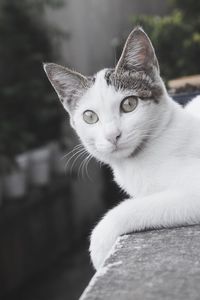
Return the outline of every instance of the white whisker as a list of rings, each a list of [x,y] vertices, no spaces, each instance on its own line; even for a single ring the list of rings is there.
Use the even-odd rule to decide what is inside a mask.
[[[77,150],[83,147],[83,145],[81,144],[79,144],[75,146],[71,151],[67,153],[62,157],[61,156],[61,160],[62,160],[67,157],[72,153]]]
[[[78,176],[80,179],[80,174],[82,167],[84,164],[84,163],[88,156],[86,156],[82,161],[79,166],[78,171]],[[86,154],[84,155],[88,154],[86,150],[84,154]]]
[[[70,174],[71,174],[74,166],[77,160],[79,159],[87,153],[85,149],[82,149],[84,150],[80,153],[79,154],[74,160],[71,166],[70,170]]]
[[[86,165],[86,174],[91,181],[92,181],[92,180],[89,174],[88,170],[88,166],[93,157],[91,154],[90,154],[87,159],[86,163],[85,167]]]
[[[68,166],[70,161],[77,155],[80,153],[83,153],[81,152],[85,151],[85,149],[78,149],[80,150],[76,150],[78,151],[74,153],[67,161],[65,165],[66,170]]]

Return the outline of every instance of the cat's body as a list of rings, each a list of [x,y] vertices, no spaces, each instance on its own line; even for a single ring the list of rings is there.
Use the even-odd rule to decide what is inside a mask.
[[[116,239],[119,235],[148,228],[155,228],[185,224],[192,224],[200,222],[200,138],[200,98],[196,99],[184,109],[173,101],[168,95],[159,73],[159,68],[155,53],[150,41],[146,35],[141,29],[137,28],[129,36],[120,59],[115,69],[104,69],[91,78],[87,78],[78,73],[54,64],[45,64],[45,70],[61,101],[71,117],[71,122],[86,149],[97,159],[109,165],[113,171],[114,178],[121,188],[129,194],[131,198],[124,201],[105,215],[92,232],[90,250],[93,263],[96,269],[100,267]]]

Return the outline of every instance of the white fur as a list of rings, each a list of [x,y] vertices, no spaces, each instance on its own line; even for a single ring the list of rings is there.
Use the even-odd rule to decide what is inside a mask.
[[[105,78],[105,69],[98,73],[94,84],[85,86],[87,79],[78,73],[54,64],[46,64],[44,67],[48,77],[62,101],[65,108],[71,115],[71,122],[86,149],[97,159],[109,165],[113,171],[113,175],[119,186],[129,194],[130,198],[124,201],[106,214],[93,230],[91,237],[90,251],[92,261],[96,269],[101,266],[118,236],[130,232],[151,228],[168,227],[178,225],[200,223],[200,96],[191,101],[184,109],[170,98],[159,75],[159,69],[154,50],[150,41],[144,32],[140,29],[136,29],[130,34],[116,69],[115,73],[133,69],[139,66],[139,70],[143,70],[146,77],[146,71],[153,82],[149,82],[150,86],[154,84],[162,88],[163,92],[162,96],[157,103],[151,99],[139,100],[136,110],[124,114],[120,109],[120,105],[123,99],[128,96],[138,96],[137,90],[117,90],[111,85],[107,85]],[[83,119],[83,113],[87,110],[92,110],[98,115],[99,121],[94,124],[87,124]],[[70,104],[73,100],[73,110]],[[145,77],[139,80],[146,81]],[[72,100],[74,92],[76,97]]]
[[[93,263],[97,270],[104,261],[107,254],[118,236],[130,232],[144,229],[185,224],[193,224],[200,221],[200,138],[200,118],[195,118],[191,113],[193,103],[195,107],[195,114],[200,114],[200,99],[196,98],[194,103],[191,102],[185,110],[177,104],[165,93],[158,105],[151,100],[147,101],[140,100],[137,108],[131,113],[120,113],[120,103],[128,92],[116,91],[111,86],[107,86],[104,77],[105,70],[99,72],[95,83],[82,98],[73,118],[75,128],[87,150],[99,160],[109,164],[113,171],[114,177],[118,185],[130,195],[130,199],[124,201],[105,215],[92,232],[90,250]],[[83,111],[88,109],[93,110],[99,115],[99,122],[91,125],[84,122],[82,116]],[[135,156],[129,157],[132,152],[140,142],[143,137],[147,137],[148,141],[144,149]],[[110,141],[110,137],[114,137],[121,132],[121,137],[118,142],[119,150],[115,150],[116,146]]]
[[[196,97],[192,99],[193,100],[189,102],[185,108],[186,110],[194,116],[197,116],[199,119],[200,115],[200,96],[196,96]]]

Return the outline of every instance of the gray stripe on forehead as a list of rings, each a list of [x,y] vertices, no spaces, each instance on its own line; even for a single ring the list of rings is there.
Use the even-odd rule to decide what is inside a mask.
[[[112,82],[110,77],[113,72],[114,74],[114,69],[107,69],[104,76],[105,76],[105,80],[106,80],[108,86],[113,84],[112,83]]]
[[[90,85],[94,84],[96,80],[96,74],[92,76],[88,76],[87,78],[90,83]]]
[[[109,87],[110,85],[114,86],[116,90],[132,90],[137,92],[139,97],[145,100],[145,98],[147,99],[151,99],[157,103],[159,99],[163,93],[162,85],[157,82],[151,78],[148,74],[143,71],[124,71],[120,73],[115,73],[115,69],[107,69],[105,73],[105,79]]]

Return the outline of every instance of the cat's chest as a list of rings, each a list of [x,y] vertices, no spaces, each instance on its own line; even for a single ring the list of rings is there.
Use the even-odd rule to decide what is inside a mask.
[[[115,180],[121,188],[127,192],[130,196],[134,197],[145,196],[152,193],[158,192],[164,188],[166,184],[166,180],[165,176],[162,176],[163,172],[161,171],[162,167],[151,163],[146,164],[140,163],[134,163],[130,160],[131,161],[124,162],[119,164],[113,168],[113,174]]]

